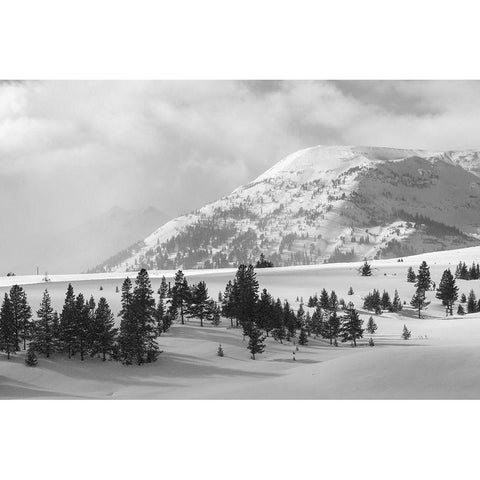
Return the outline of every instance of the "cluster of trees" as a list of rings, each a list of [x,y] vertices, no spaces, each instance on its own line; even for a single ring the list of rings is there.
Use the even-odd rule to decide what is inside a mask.
[[[381,296],[379,290],[375,289],[374,288],[373,292],[368,293],[364,299],[364,303],[363,308],[368,310],[373,311],[377,314],[381,314],[383,309],[390,312],[396,312],[401,311],[403,306],[401,301],[397,290],[395,290],[393,300],[391,298],[388,292],[384,290]]]
[[[263,253],[260,255],[260,259],[256,262],[255,268],[270,268],[274,267],[274,266],[273,262],[266,259]]]
[[[455,278],[465,280],[475,280],[480,279],[480,264],[473,262],[469,268],[465,262],[459,262],[456,268],[455,273]]]
[[[457,314],[462,315],[466,313],[475,313],[480,311],[480,298],[478,301],[474,292],[472,288],[469,293],[468,297],[464,294],[461,295],[459,306],[458,304]],[[461,303],[466,304],[465,307]],[[466,312],[465,310],[466,307]]]

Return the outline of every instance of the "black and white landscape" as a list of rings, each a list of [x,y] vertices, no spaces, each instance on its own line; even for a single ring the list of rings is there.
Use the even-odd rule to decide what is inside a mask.
[[[0,154],[12,163],[2,165],[2,214],[15,228],[1,232],[0,398],[220,399],[480,399],[480,153],[469,122],[479,113],[477,82],[198,82],[9,82],[0,85]],[[24,211],[23,221],[12,207],[19,204]],[[367,139],[355,146],[342,140]],[[466,125],[463,130],[451,133],[456,124]]]

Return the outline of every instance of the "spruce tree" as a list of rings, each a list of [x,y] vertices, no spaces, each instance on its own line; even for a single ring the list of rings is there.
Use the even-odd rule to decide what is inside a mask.
[[[467,302],[467,298],[465,294],[466,293],[462,293],[460,298],[460,302],[462,303],[466,303]]]
[[[458,296],[458,288],[455,279],[450,270],[451,269],[446,269],[443,274],[436,294],[436,298],[441,299],[443,304],[446,308],[447,315],[453,315],[453,303],[457,300]]]
[[[467,312],[470,313],[475,313],[477,310],[477,303],[476,296],[473,290],[474,289],[471,289],[468,296],[467,305]]]
[[[160,299],[166,299],[168,294],[168,284],[167,284],[165,276],[162,276],[160,287],[158,292],[160,296]]]
[[[415,287],[422,289],[425,292],[430,290],[431,284],[431,278],[429,268],[426,261],[422,261],[421,265],[420,265],[416,280]]]
[[[341,320],[336,311],[332,311],[328,318],[327,322],[328,339],[329,337],[330,343],[330,344],[334,343],[340,334],[341,322]]]
[[[345,314],[342,319],[342,323],[340,329],[341,342],[352,341],[355,348],[357,345],[356,340],[363,337],[363,333],[364,331],[362,327],[363,323],[358,313],[351,301],[346,307]]]
[[[32,314],[30,306],[28,305],[26,293],[22,287],[17,285],[13,285],[10,290],[10,298],[13,310],[17,343],[17,350],[20,350],[20,342],[23,342],[23,350],[26,350],[26,342],[30,339],[31,321]]]
[[[258,302],[257,317],[257,325],[261,330],[265,331],[267,338],[269,334],[273,327],[273,313],[274,305],[273,300],[271,296],[266,289],[263,289]]]
[[[9,360],[11,355],[19,350],[16,323],[12,303],[7,293],[5,293],[4,299],[0,311],[0,350],[6,353]]]
[[[401,301],[397,290],[395,290],[394,294],[394,298],[391,305],[390,311],[393,312],[398,312],[402,310],[403,306]]]
[[[260,329],[253,323],[249,329],[249,336],[248,349],[251,353],[253,361],[256,359],[255,355],[263,353],[265,349],[264,341],[265,337]]]
[[[370,264],[365,260],[365,261],[361,268],[360,267],[360,272],[361,276],[371,276],[372,274],[372,272]]]
[[[284,317],[282,304],[280,300],[281,299],[277,299],[273,307],[272,312],[272,327],[271,334],[275,341],[279,342],[283,345],[283,342],[286,338],[286,331],[284,323]]]
[[[330,299],[328,293],[324,287],[321,292],[320,297],[318,303],[320,307],[323,311],[328,311],[330,307]]]
[[[24,361],[26,366],[32,367],[36,367],[38,363],[38,359],[37,356],[32,348],[27,349],[27,353]]]
[[[226,285],[221,304],[221,310],[224,317],[230,319],[230,324],[233,329],[233,319],[235,318],[234,307],[234,288],[233,284],[231,280],[229,280]]]
[[[258,293],[259,287],[253,265],[240,265],[237,270],[235,279],[236,281],[234,285],[236,285],[233,296],[234,304],[234,311],[235,315],[243,329],[244,336],[249,336],[249,330],[255,321],[257,310]]]
[[[55,352],[56,346],[56,339],[54,333],[54,327],[53,323],[54,317],[54,312],[51,303],[51,299],[47,290],[45,289],[39,310],[37,312],[37,319],[34,323],[32,340],[30,346],[34,351],[46,356],[48,358]]]
[[[121,309],[118,315],[121,317],[119,336],[119,343],[120,357],[123,363],[127,365],[131,365],[136,361],[137,328],[133,312],[133,296],[131,280],[127,276],[122,285]]]
[[[60,333],[59,338],[62,349],[68,353],[68,358],[71,358],[73,353],[76,318],[76,299],[72,285],[69,283],[66,294],[63,308],[60,317]]]
[[[301,345],[306,345],[308,342],[308,337],[306,331],[304,327],[303,326],[300,330],[300,331],[298,339],[298,343]]]
[[[457,310],[457,314],[460,315],[464,315],[465,313],[465,311],[461,303],[459,303]]]
[[[411,283],[415,283],[417,278],[415,273],[412,267],[411,266],[408,268],[407,277],[407,282]]]
[[[414,295],[411,300],[410,305],[415,308],[418,312],[418,317],[420,320],[421,316],[421,311],[427,308],[430,303],[430,302],[426,300],[425,293],[425,291],[421,288],[417,288],[417,289]]]
[[[212,320],[214,312],[214,302],[208,296],[208,290],[204,281],[201,281],[192,287],[189,304],[185,313],[191,318],[194,317],[200,319],[200,326],[204,327],[204,320]]]
[[[381,302],[381,308],[384,310],[391,310],[392,306],[389,294],[388,292],[384,290],[382,295]]]
[[[366,331],[370,334],[374,334],[376,331],[378,327],[374,320],[372,316],[370,316],[368,321]]]
[[[189,301],[190,293],[190,289],[187,280],[183,274],[182,270],[178,270],[175,276],[174,285],[172,289],[172,293],[171,304],[175,313],[180,315],[181,324],[184,325],[184,315],[188,305]]]
[[[402,334],[402,338],[405,340],[408,340],[411,336],[411,331],[408,330],[406,326],[407,325],[404,325]]]
[[[105,298],[101,297],[95,310],[94,315],[94,319],[92,329],[92,336],[91,355],[102,354],[102,361],[106,361],[106,355],[112,355],[114,348],[117,333],[117,329],[115,327],[114,317]]]
[[[315,337],[322,335],[324,331],[324,327],[323,322],[324,317],[323,312],[319,304],[317,306],[312,316],[312,333],[313,333]]]
[[[79,352],[81,361],[83,362],[90,346],[92,318],[91,317],[89,304],[85,302],[84,296],[81,293],[77,295],[75,302],[75,321],[73,331],[73,353]]]

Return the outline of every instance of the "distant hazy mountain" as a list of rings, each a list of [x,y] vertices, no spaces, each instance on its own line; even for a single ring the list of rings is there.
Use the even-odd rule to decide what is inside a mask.
[[[250,183],[238,188],[228,195],[191,213],[172,220],[158,228],[140,243],[116,255],[100,266],[98,270],[130,270],[145,266],[150,269],[220,267],[255,261],[262,252],[277,265],[307,264],[397,256],[476,245],[480,243],[480,152],[440,152],[372,147],[334,147],[318,146],[299,151],[283,159]]]
[[[155,228],[167,221],[170,217],[152,206],[142,210],[129,211],[116,206],[105,213],[93,218],[77,227],[64,232],[47,241],[43,251],[38,253],[38,257],[41,261],[42,269],[52,273],[60,273],[81,272],[101,262],[113,252],[121,250],[143,238]]]

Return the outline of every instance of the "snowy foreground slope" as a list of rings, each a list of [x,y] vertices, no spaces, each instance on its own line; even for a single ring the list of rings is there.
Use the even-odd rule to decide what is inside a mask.
[[[97,271],[117,271],[134,270],[142,266],[149,268],[221,268],[255,261],[262,252],[278,266],[313,264],[379,258],[384,258],[479,244],[480,214],[480,152],[438,152],[371,147],[336,147],[318,146],[299,151],[288,156],[251,182],[238,188],[228,195],[195,211],[172,220],[159,228],[138,245],[116,255],[97,267]]]
[[[379,331],[374,335],[375,347],[367,346],[368,334],[355,349],[344,343],[337,348],[329,345],[327,340],[311,340],[296,353],[296,362],[292,360],[293,344],[281,345],[268,338],[266,351],[255,361],[251,360],[239,330],[226,328],[229,323],[224,319],[219,327],[208,326],[201,328],[194,319],[184,326],[175,324],[168,333],[158,339],[163,352],[155,364],[127,367],[115,362],[102,362],[97,359],[88,359],[84,362],[58,357],[51,359],[40,358],[38,368],[28,368],[23,363],[23,352],[10,361],[0,355],[0,398],[105,398],[110,399],[133,398],[214,398],[218,399],[251,398],[267,399],[294,398],[305,399],[338,398],[480,398],[480,314],[444,318],[443,308],[432,292],[427,292],[432,304],[424,313],[425,319],[417,319],[414,311],[408,307],[398,314],[386,313],[374,316]],[[405,281],[408,265],[418,266],[423,259],[429,263],[433,281],[438,282],[444,269],[448,267],[454,268],[459,261],[471,262],[480,260],[480,247],[445,252],[429,253],[407,258],[401,263],[393,259],[372,261],[373,277],[360,277],[357,272],[358,264],[351,263],[256,270],[260,287],[269,289],[273,296],[287,299],[298,309],[297,297],[306,299],[323,288],[336,291],[339,296],[354,302],[365,321],[371,314],[362,310],[362,297],[374,288],[385,289],[391,293],[397,288],[402,300],[409,301],[414,291],[414,285]],[[55,308],[61,308],[68,281],[72,281],[76,292],[83,292],[85,296],[106,297],[115,312],[119,310],[119,294],[114,291],[126,274],[101,274],[84,276],[57,276],[48,283],[32,283],[33,278],[17,277],[17,281],[24,283],[30,303],[35,310],[44,287],[48,287]],[[197,271],[186,276],[192,281],[205,280],[213,297],[234,274],[233,270]],[[468,293],[473,288],[478,297],[480,293],[480,281],[457,280],[460,293]],[[170,279],[173,272],[152,272],[152,287],[158,288],[162,273]],[[400,338],[404,323],[412,332],[412,339],[405,341]],[[11,278],[3,279],[0,294],[7,290]],[[219,342],[223,346],[225,357],[215,356]],[[351,285],[355,295],[346,295]]]

